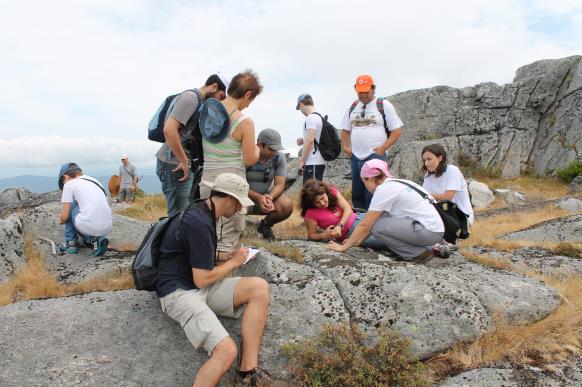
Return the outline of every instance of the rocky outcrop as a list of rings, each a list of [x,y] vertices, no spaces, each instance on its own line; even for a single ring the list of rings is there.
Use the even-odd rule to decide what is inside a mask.
[[[552,173],[557,168],[562,168],[572,161],[582,157],[582,56],[572,56],[567,58],[537,61],[518,69],[512,83],[501,85],[486,83],[460,89],[444,86],[408,91],[387,97],[395,106],[404,123],[401,137],[391,152],[391,171],[398,177],[416,180],[420,179],[421,151],[423,147],[432,143],[440,143],[444,145],[452,163],[457,163],[461,153],[481,167],[499,171],[502,177],[512,177],[527,169],[541,175]],[[326,176],[339,186],[350,181],[344,177],[349,173],[349,161],[346,157],[327,164]]]
[[[161,311],[157,298],[153,293],[133,290],[97,293],[57,299],[23,302],[0,308],[0,347],[11,349],[0,354],[0,385],[139,385],[148,386],[171,385],[190,385],[196,372],[208,358],[206,353],[193,348],[180,327]],[[269,279],[271,299],[267,328],[263,337],[260,356],[262,365],[279,378],[289,378],[286,356],[281,353],[281,345],[315,335],[328,323],[346,323],[349,317],[338,291],[331,281],[316,270],[283,260],[266,253],[261,253],[261,261],[254,262],[257,270],[268,266],[275,277]],[[221,318],[223,325],[240,345],[240,319]],[[275,278],[278,270],[285,272],[285,278]],[[223,385],[227,385],[228,378],[224,378]]]
[[[557,207],[561,208],[567,212],[569,214],[579,213],[582,212],[582,200],[575,198],[567,198],[558,203]]]
[[[570,184],[568,188],[568,192],[571,194],[582,194],[582,176],[576,176]]]
[[[523,230],[511,233],[503,238],[513,240],[517,239],[521,240],[540,241],[552,242],[556,243],[561,242],[571,242],[582,243],[582,215],[576,215],[542,222]]]
[[[21,222],[17,215],[12,215],[4,219],[0,219],[0,283],[8,278],[21,266],[25,263],[24,249],[23,230]]]

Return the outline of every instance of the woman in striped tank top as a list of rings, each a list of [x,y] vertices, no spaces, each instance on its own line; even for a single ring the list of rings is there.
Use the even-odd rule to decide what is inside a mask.
[[[262,91],[262,86],[259,82],[258,76],[249,69],[238,74],[231,80],[227,93],[226,99],[221,102],[230,115],[230,125],[229,133],[224,140],[218,143],[212,143],[203,138],[204,163],[203,168],[202,181],[213,182],[217,176],[223,173],[234,173],[246,179],[246,166],[252,166],[258,161],[260,150],[256,144],[254,123],[251,118],[242,113]],[[243,209],[242,213],[237,213],[231,218],[221,218],[217,223],[217,230],[219,257],[223,260],[234,250],[244,229],[246,209]],[[200,195],[202,199],[210,197],[210,188],[204,184],[200,184]]]

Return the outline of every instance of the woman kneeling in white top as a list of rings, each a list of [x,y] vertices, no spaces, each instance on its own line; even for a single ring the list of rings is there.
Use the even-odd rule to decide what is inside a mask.
[[[439,144],[432,144],[423,148],[422,153],[423,164],[421,171],[425,173],[423,187],[427,191],[437,200],[446,200],[455,203],[458,209],[464,213],[467,219],[469,225],[473,225],[474,215],[465,179],[459,168],[454,165],[447,164],[447,158],[445,150],[443,146]]]
[[[420,263],[427,262],[435,255],[442,258],[448,258],[450,254],[449,247],[438,243],[443,239],[444,231],[444,225],[434,206],[406,184],[412,185],[424,192],[423,188],[411,181],[394,179],[388,170],[386,162],[375,159],[366,162],[361,169],[360,175],[367,190],[373,194],[369,210],[348,239],[344,240],[342,244],[331,242],[327,245],[330,249],[343,252],[353,246],[359,246],[370,234],[385,249],[393,252],[404,260]]]

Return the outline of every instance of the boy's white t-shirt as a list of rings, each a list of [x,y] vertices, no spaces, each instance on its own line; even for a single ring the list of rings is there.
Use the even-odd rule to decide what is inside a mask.
[[[323,123],[321,118],[319,115],[312,113],[307,116],[305,122],[303,133],[304,140],[307,138],[307,129],[314,129],[314,139],[319,142],[320,140]],[[313,148],[309,153],[305,162],[305,165],[321,165],[325,164],[325,161],[320,153],[319,148],[315,153]]]
[[[88,236],[103,236],[112,231],[112,214],[106,197],[103,191],[94,183],[83,179],[91,180],[102,186],[97,180],[89,176],[84,175],[67,181],[64,185],[61,201],[63,203],[72,203],[76,201],[79,207],[79,212],[74,221],[75,228],[81,233]]]
[[[401,183],[390,178],[387,178],[384,183],[377,187],[374,193],[369,207],[369,211],[383,211],[388,213],[392,216],[400,218],[410,218],[419,222],[428,230],[434,232],[445,232],[444,225],[440,216],[432,204],[411,188]],[[422,191],[427,191],[415,183],[407,180],[406,182],[418,188]]]
[[[468,216],[468,223],[473,225],[474,215],[470,201],[467,184],[465,179],[458,167],[448,164],[444,173],[439,177],[437,177],[433,174],[427,174],[424,178],[423,186],[428,192],[436,194],[443,194],[447,191],[451,190],[456,191],[451,201],[456,204],[458,208]]]
[[[349,107],[345,113],[342,122],[342,129],[346,130],[351,132],[350,140],[353,155],[362,161],[373,153],[373,149],[383,144],[387,139],[387,135],[384,126],[384,122],[382,116],[377,108],[377,98],[375,98],[364,106],[360,100],[357,104],[351,114],[349,114]],[[388,100],[383,99],[384,111],[389,132],[404,126],[394,107]]]

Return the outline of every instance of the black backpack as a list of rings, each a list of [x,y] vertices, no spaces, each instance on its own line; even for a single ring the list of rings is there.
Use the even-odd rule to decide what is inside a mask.
[[[457,239],[461,236],[462,231],[460,222],[455,217],[444,211],[441,207],[438,202],[431,198],[428,193],[423,192],[413,185],[401,180],[395,179],[390,180],[395,181],[405,185],[409,187],[431,203],[436,210],[440,217],[443,222],[445,230],[443,238],[446,241],[450,243],[455,244]]]
[[[190,89],[189,91],[193,91],[196,95],[198,99],[198,103],[195,112],[190,118],[182,130],[186,133],[182,141],[184,149],[190,153],[192,165],[192,170],[196,171],[203,163],[202,137],[198,125],[198,120],[203,103],[203,97],[197,89]],[[150,121],[148,128],[148,140],[164,143],[166,141],[163,130],[168,112],[179,93],[166,97]]]
[[[384,101],[384,97],[378,97],[376,100],[376,106],[382,117],[384,126],[387,136],[390,136],[390,132],[387,123],[385,115],[384,107],[383,103]],[[348,119],[357,105],[360,101],[359,100],[355,100],[350,107],[348,115]]]
[[[159,274],[158,269],[158,265],[160,254],[160,249],[163,238],[171,221],[177,216],[179,216],[179,222],[181,222],[185,209],[171,216],[162,218],[149,229],[138,249],[135,257],[132,263],[132,274],[136,290],[145,290],[150,291],[155,290],[157,279]],[[177,233],[180,227],[176,227]]]
[[[325,161],[332,161],[336,159],[341,152],[341,141],[337,133],[337,129],[327,120],[328,116],[326,115],[325,117],[318,113],[314,112],[313,114],[317,114],[322,120],[322,128],[320,137],[320,141],[315,140],[314,145],[314,154],[319,150],[322,156]]]

